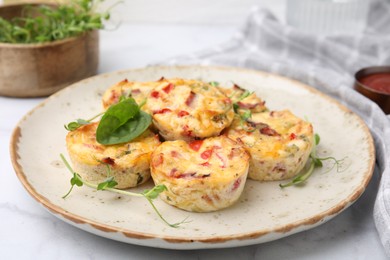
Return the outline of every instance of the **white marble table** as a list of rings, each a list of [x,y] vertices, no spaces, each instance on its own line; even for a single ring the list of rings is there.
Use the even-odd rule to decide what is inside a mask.
[[[1,164],[0,213],[0,259],[162,259],[314,259],[387,259],[375,229],[372,214],[373,205],[378,184],[378,176],[375,174],[366,191],[355,204],[330,221],[314,229],[275,241],[246,247],[224,249],[183,251],[157,249],[126,244],[110,240],[87,233],[61,221],[52,215],[28,195],[14,173],[9,157],[9,140],[14,127],[24,114],[41,102],[44,98],[28,99],[20,99],[0,97],[0,160]],[[240,12],[241,16],[232,23],[213,23],[211,18],[204,23],[197,22],[185,24],[180,21],[172,21],[165,23],[124,21],[119,29],[110,32],[106,31],[101,33],[101,62],[98,73],[145,66],[174,56],[199,50],[226,41],[236,31],[238,23],[244,19],[244,12]],[[229,11],[234,9],[233,3]],[[272,1],[257,1],[267,3]],[[247,5],[250,1],[244,1]]]

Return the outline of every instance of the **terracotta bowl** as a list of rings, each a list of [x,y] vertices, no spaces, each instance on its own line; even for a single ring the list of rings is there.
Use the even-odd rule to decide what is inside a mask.
[[[53,42],[36,44],[20,44],[0,43],[0,95],[15,97],[30,97],[47,96],[65,87],[70,84],[92,75],[96,74],[99,60],[99,35],[97,29],[76,37]],[[21,15],[24,4],[14,4],[8,5],[0,6],[0,16],[7,19]]]

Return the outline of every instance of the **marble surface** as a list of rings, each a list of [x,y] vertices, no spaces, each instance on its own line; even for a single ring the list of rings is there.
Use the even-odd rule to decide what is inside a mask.
[[[57,219],[30,197],[17,178],[11,165],[9,153],[9,141],[14,127],[24,114],[41,102],[44,98],[22,99],[0,97],[0,157],[1,167],[0,210],[0,247],[2,259],[174,259],[387,259],[378,237],[373,220],[372,212],[379,177],[376,172],[365,193],[352,206],[330,221],[316,228],[275,241],[262,244],[244,247],[212,250],[195,250],[189,251],[167,250],[137,246],[113,241],[87,233]],[[238,24],[209,22],[205,24],[199,23],[186,24],[175,22],[160,23],[134,22],[124,21],[116,31],[102,31],[101,36],[101,62],[99,68],[99,73],[138,67],[143,67],[177,55],[200,50],[228,40],[237,29]]]

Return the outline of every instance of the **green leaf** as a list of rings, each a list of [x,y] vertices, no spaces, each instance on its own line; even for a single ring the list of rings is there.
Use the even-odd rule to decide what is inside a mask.
[[[113,176],[112,176],[108,178],[103,182],[98,184],[97,189],[98,190],[104,190],[108,188],[114,188],[118,183],[115,181]]]
[[[75,122],[71,122],[66,125],[64,125],[65,129],[69,131],[73,131],[77,129],[81,126],[79,123]]]
[[[115,144],[117,143],[126,142],[126,134],[122,131],[121,127],[125,124],[131,119],[138,115],[140,110],[137,104],[133,98],[127,98],[116,104],[110,106],[101,119],[96,132],[96,139],[99,143],[107,145],[108,144]]]
[[[306,172],[302,172],[304,173],[298,175],[289,182],[284,184],[280,184],[278,185],[282,188],[288,187],[294,185],[302,184],[304,182],[311,176],[313,172],[315,167],[315,163],[312,161],[309,168]]]
[[[236,102],[242,101],[244,99],[252,94],[254,92],[251,92],[247,90],[245,90],[237,100]]]
[[[161,184],[156,186],[151,189],[147,189],[142,192],[143,195],[149,199],[154,200],[152,199],[156,199],[159,195],[161,193],[166,190],[167,190],[167,187],[164,185]]]
[[[79,187],[80,187],[84,184],[83,183],[81,176],[75,172],[74,172],[73,176],[70,181],[70,182],[72,186],[75,185]]]
[[[252,117],[252,114],[250,110],[245,110],[243,114],[242,112],[241,116],[240,114],[241,120],[245,121]]]
[[[78,119],[75,121],[71,122],[66,125],[64,125],[65,129],[69,131],[73,131],[78,129],[80,127],[87,124],[91,123],[91,121],[95,119],[105,113],[103,112],[102,112],[87,120],[82,119]]]
[[[323,165],[322,160],[319,158],[311,156],[310,158],[311,158],[313,162],[315,167],[322,167]]]
[[[233,109],[235,113],[238,113],[239,105],[237,103],[233,103]]]
[[[138,114],[133,118],[117,128],[113,131],[107,131],[103,128],[106,124],[101,127],[101,132],[99,132],[99,128],[98,126],[96,138],[98,142],[104,145],[108,145],[117,144],[128,142],[134,139],[143,133],[150,125],[152,121],[152,117],[148,114],[140,110]],[[112,120],[110,119],[111,122],[117,122],[119,121]],[[112,126],[110,130],[113,128]]]
[[[215,87],[218,86],[219,86],[219,82],[213,81],[208,83],[210,84],[210,85]]]
[[[315,141],[315,145],[318,145],[320,142],[320,137],[317,133],[314,135]]]
[[[81,125],[85,125],[91,123],[89,121],[82,119],[77,119],[77,123]]]

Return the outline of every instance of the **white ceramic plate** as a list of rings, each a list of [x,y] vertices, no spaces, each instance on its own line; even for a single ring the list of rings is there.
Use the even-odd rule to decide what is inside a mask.
[[[57,217],[79,228],[104,237],[129,243],[163,248],[182,249],[215,248],[240,246],[266,242],[281,238],[319,225],[332,218],[349,206],[362,194],[372,175],[375,160],[373,140],[366,126],[359,117],[329,97],[299,82],[279,76],[257,71],[234,68],[200,67],[152,67],[118,72],[97,76],[77,83],[61,91],[50,97],[24,117],[15,129],[11,143],[11,156],[15,170],[20,180],[31,195]],[[61,198],[69,189],[71,175],[64,166],[59,157],[60,152],[66,154],[65,137],[67,132],[62,125],[77,118],[88,118],[101,111],[101,97],[104,90],[113,84],[126,78],[130,80],[147,81],[157,80],[162,76],[200,79],[207,81],[218,81],[222,85],[231,86],[233,81],[241,86],[254,91],[266,101],[271,110],[289,109],[301,117],[306,117],[313,123],[315,131],[321,135],[320,153],[341,159],[346,157],[346,165],[342,172],[327,169],[331,166],[327,163],[324,168],[317,169],[304,187],[279,188],[279,182],[262,183],[253,181],[248,181],[239,202],[230,208],[213,213],[190,213],[172,207],[157,199],[156,205],[170,222],[183,220],[186,216],[191,221],[180,228],[172,228],[163,223],[155,214],[146,200],[142,198],[130,198],[104,191],[97,192],[87,187],[75,188],[67,199]],[[150,183],[135,190],[140,191],[151,186]]]

